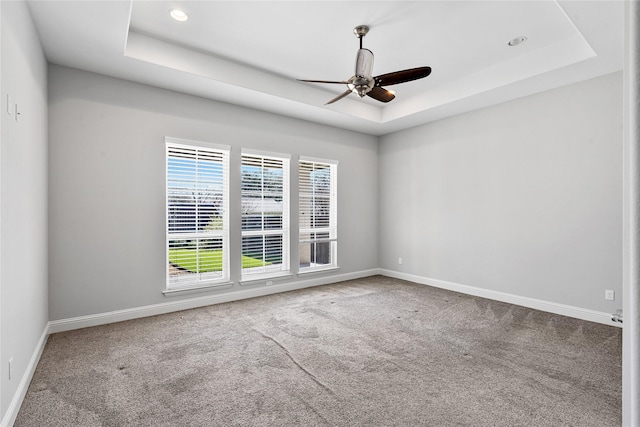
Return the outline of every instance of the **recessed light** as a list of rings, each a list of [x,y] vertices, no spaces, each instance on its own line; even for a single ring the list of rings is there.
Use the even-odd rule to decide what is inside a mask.
[[[187,21],[189,18],[187,13],[182,10],[178,9],[171,9],[170,14],[170,15],[174,20],[182,22]]]
[[[527,40],[527,37],[525,36],[519,36],[509,41],[508,44],[510,46],[515,46],[519,45],[523,43]]]

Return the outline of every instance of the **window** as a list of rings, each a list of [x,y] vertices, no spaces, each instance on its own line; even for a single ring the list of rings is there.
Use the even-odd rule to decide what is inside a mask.
[[[167,289],[172,290],[218,284],[229,280],[228,221],[228,168],[229,148],[210,144],[166,138],[167,178],[166,198],[167,208]]]
[[[289,271],[289,157],[284,155],[269,155],[243,150],[241,170],[242,236],[242,271],[243,279],[248,279],[281,274]]]
[[[300,272],[304,272],[337,267],[337,162],[305,158],[301,158],[299,164],[299,228]]]

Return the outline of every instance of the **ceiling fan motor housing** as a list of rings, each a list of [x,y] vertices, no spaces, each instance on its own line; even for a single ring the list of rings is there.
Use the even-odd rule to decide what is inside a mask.
[[[371,91],[375,83],[372,74],[374,59],[373,53],[369,49],[360,48],[356,57],[355,70],[355,74],[349,81],[348,87],[354,92],[358,94],[361,98]]]

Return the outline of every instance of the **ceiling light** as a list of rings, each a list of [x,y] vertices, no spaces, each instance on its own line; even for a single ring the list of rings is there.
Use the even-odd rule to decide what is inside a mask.
[[[189,18],[187,13],[179,9],[173,9],[170,11],[170,15],[174,20],[182,22],[187,21]]]
[[[523,43],[527,40],[527,37],[525,36],[519,36],[509,41],[508,44],[510,46],[515,46],[519,45]]]

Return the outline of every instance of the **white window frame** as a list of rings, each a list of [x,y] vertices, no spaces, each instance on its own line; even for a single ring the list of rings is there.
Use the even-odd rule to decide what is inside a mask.
[[[299,222],[299,246],[300,250],[299,267],[299,274],[316,272],[338,268],[338,253],[337,244],[338,240],[337,219],[337,173],[338,161],[300,156],[298,164],[298,180],[299,204],[298,208]],[[309,167],[314,170],[328,167],[330,176],[329,191],[329,225],[319,226],[311,224],[310,215],[311,206],[303,206],[309,196],[312,200],[311,204],[315,204],[315,199],[313,187],[305,176]],[[318,244],[329,243],[329,258],[328,262],[317,263]],[[322,234],[329,236],[323,237],[312,236],[312,234]],[[307,253],[306,245],[310,245]]]
[[[166,288],[165,293],[176,292],[214,286],[230,285],[229,278],[229,221],[228,217],[229,195],[229,162],[230,146],[169,137],[165,137],[166,153],[165,157],[166,171],[166,196],[165,200],[166,210]],[[210,209],[197,201],[201,196],[194,197],[194,217],[192,226],[197,229],[181,232],[171,231],[170,198],[173,189],[180,187],[170,186],[171,182],[175,182],[175,175],[170,175],[170,158],[180,158],[194,161],[194,179],[187,178],[182,180],[185,186],[182,190],[186,196],[189,192],[188,186],[199,188],[204,185],[210,185],[202,191],[205,197],[219,197],[219,220],[222,224],[217,224],[213,227],[200,228],[200,209]],[[177,256],[175,250],[176,240],[183,240],[191,242],[196,248],[195,262],[198,270],[194,272],[181,267],[177,268],[170,260],[173,255],[174,260]],[[201,251],[206,250],[207,240],[221,240],[221,271],[200,272],[200,262],[206,261],[206,256],[200,256]],[[207,155],[219,159],[221,164],[220,176],[213,180],[206,180],[212,174],[205,172],[199,172],[208,160]],[[176,270],[184,272],[176,274]]]
[[[281,206],[282,212],[282,228],[265,228],[265,222],[261,221],[261,229],[251,230],[246,230],[241,226],[241,245],[243,260],[245,254],[244,237],[262,237],[264,242],[268,236],[281,236],[282,244],[281,252],[282,262],[273,266],[266,263],[258,267],[242,268],[241,280],[245,282],[286,276],[290,276],[290,200],[290,155],[252,150],[243,149],[241,159],[241,170],[245,165],[245,161],[261,162],[262,166],[266,162],[282,163],[282,202]],[[260,195],[263,200],[265,195],[264,182],[264,173],[265,167],[261,167],[261,182]],[[241,203],[245,203],[244,198],[245,187],[241,176]],[[263,246],[262,250],[264,258],[268,250]],[[243,218],[245,213],[243,206],[242,213]]]

